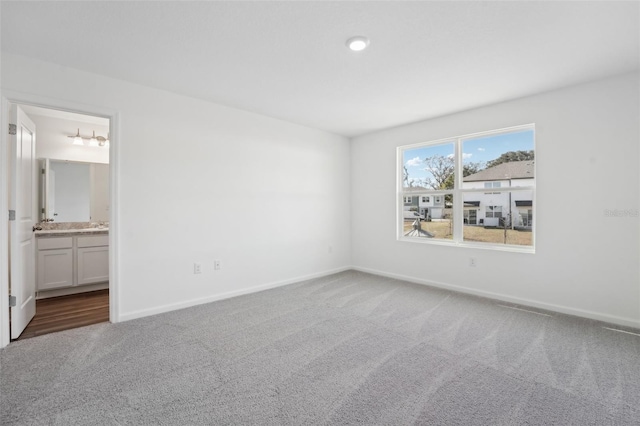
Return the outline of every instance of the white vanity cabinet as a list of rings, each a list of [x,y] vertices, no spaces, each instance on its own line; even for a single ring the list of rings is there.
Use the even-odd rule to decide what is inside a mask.
[[[68,236],[37,237],[37,290],[40,291],[67,288],[78,286],[109,282],[109,250],[107,234],[91,235],[85,235],[79,233]]]
[[[109,253],[108,240],[108,236],[104,235],[97,236],[77,236],[77,284],[79,285],[96,283],[108,281],[109,277],[109,270],[108,257]]]
[[[37,274],[37,286],[38,290],[45,290],[71,286],[73,285],[73,237],[57,237],[55,238],[39,238],[37,245],[38,249],[37,256],[38,256],[37,263],[38,267]]]

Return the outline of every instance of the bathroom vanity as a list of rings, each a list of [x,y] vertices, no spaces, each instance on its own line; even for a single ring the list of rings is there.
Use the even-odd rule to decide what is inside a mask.
[[[37,297],[42,298],[95,290],[104,288],[108,288],[109,274],[109,247],[108,228],[88,228],[86,229],[62,229],[40,230],[35,231],[37,245],[36,260],[36,269]]]

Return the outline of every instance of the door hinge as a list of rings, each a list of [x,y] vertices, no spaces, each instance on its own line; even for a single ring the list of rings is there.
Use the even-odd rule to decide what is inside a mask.
[[[45,175],[43,174],[45,174],[45,169],[41,169],[41,174]]]
[[[11,296],[10,294],[9,299],[9,307],[16,307],[17,303],[16,296]]]
[[[16,135],[17,133],[17,125],[15,124],[9,124],[9,135]]]
[[[15,210],[9,210],[9,221],[15,221],[16,215],[16,214]]]
[[[45,213],[45,208],[41,208],[41,213]]]

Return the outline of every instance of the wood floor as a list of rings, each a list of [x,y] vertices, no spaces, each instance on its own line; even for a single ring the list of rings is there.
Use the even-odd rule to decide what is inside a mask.
[[[109,317],[109,289],[39,300],[36,301],[36,315],[17,340],[21,340],[46,334],[108,321]]]

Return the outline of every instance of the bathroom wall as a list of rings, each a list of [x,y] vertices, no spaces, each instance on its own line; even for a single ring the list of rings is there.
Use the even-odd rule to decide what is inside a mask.
[[[79,146],[72,144],[72,139],[67,136],[76,134],[78,128],[82,136],[91,136],[93,131],[98,135],[106,137],[108,133],[108,121],[101,125],[89,123],[85,121],[67,120],[64,119],[37,115],[27,112],[27,114],[32,120],[36,126],[37,130],[36,141],[36,154],[37,158],[43,158],[100,163],[109,163],[109,149],[102,147]]]

